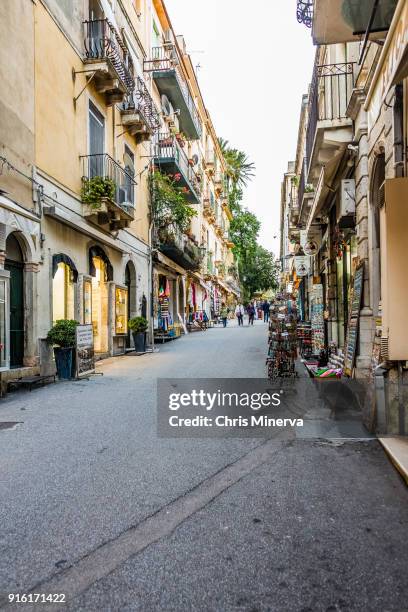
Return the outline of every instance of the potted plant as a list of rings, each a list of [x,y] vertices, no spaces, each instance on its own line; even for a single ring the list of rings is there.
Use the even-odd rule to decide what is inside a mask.
[[[128,326],[132,333],[136,352],[141,353],[146,352],[146,333],[148,326],[148,322],[146,318],[141,316],[131,318],[128,322]]]
[[[116,185],[112,179],[106,178],[100,176],[96,176],[89,179],[84,179],[81,191],[81,197],[83,202],[91,206],[91,208],[96,209],[100,208],[104,198],[114,199]]]
[[[63,319],[57,321],[53,327],[49,331],[47,335],[47,341],[54,346],[54,353],[56,364],[57,374],[59,379],[70,379],[73,377],[74,359],[73,357],[76,338],[76,327],[79,323],[74,320]]]

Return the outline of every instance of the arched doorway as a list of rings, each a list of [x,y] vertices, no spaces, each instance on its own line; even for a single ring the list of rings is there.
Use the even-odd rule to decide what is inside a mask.
[[[94,339],[94,347],[95,353],[104,354],[109,353],[109,338],[108,334],[109,326],[109,302],[108,281],[113,280],[113,271],[109,260],[102,248],[95,246],[90,249],[89,254],[89,271],[92,278],[92,320]]]
[[[11,233],[8,237],[6,243],[6,254],[5,269],[10,272],[10,367],[22,367],[24,359],[24,262],[23,253],[19,242],[15,234]]]
[[[125,272],[125,284],[127,288],[128,293],[127,308],[127,318],[129,319],[137,315],[137,299],[136,276],[136,270],[133,262],[129,261],[126,265]],[[130,329],[128,329],[126,340],[126,348],[130,348],[132,346]]]
[[[53,323],[62,319],[76,319],[75,306],[75,283],[77,282],[78,274],[76,267],[69,257],[61,253],[53,256],[52,270],[53,274],[53,281],[52,285],[53,295],[52,307],[53,317]]]

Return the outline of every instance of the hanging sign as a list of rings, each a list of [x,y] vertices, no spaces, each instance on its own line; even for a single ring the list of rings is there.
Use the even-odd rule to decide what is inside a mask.
[[[78,325],[76,328],[76,372],[77,378],[88,376],[90,374],[94,373],[95,369],[94,343],[93,338],[93,327],[91,323],[87,325]]]
[[[295,268],[297,276],[301,277],[306,276],[308,275],[310,268],[310,263],[309,256],[297,256],[293,259],[295,259]]]

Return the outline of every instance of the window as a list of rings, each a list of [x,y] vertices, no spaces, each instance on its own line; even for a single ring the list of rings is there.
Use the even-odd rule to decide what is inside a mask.
[[[159,47],[161,46],[160,33],[158,28],[155,22],[153,21],[152,43],[152,46],[155,47]]]
[[[104,152],[104,134],[105,124],[103,116],[92,102],[90,102],[89,107],[89,149],[90,161],[89,174],[90,178],[97,176],[103,176],[104,174],[103,170],[104,158],[103,154]]]
[[[75,319],[75,309],[74,304],[75,300],[74,277],[74,273],[70,266],[63,262],[60,262],[54,275],[53,280],[53,323],[61,319]]]
[[[134,205],[134,185],[133,180],[135,175],[134,158],[134,154],[127,145],[125,145],[124,164],[126,172],[125,181],[125,186],[124,201],[133,205]]]

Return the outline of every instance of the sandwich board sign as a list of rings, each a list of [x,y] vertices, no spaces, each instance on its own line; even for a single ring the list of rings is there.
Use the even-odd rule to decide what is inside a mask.
[[[95,360],[94,351],[93,328],[92,324],[88,324],[86,325],[78,325],[76,328],[76,372],[77,378],[85,377],[95,373]]]

